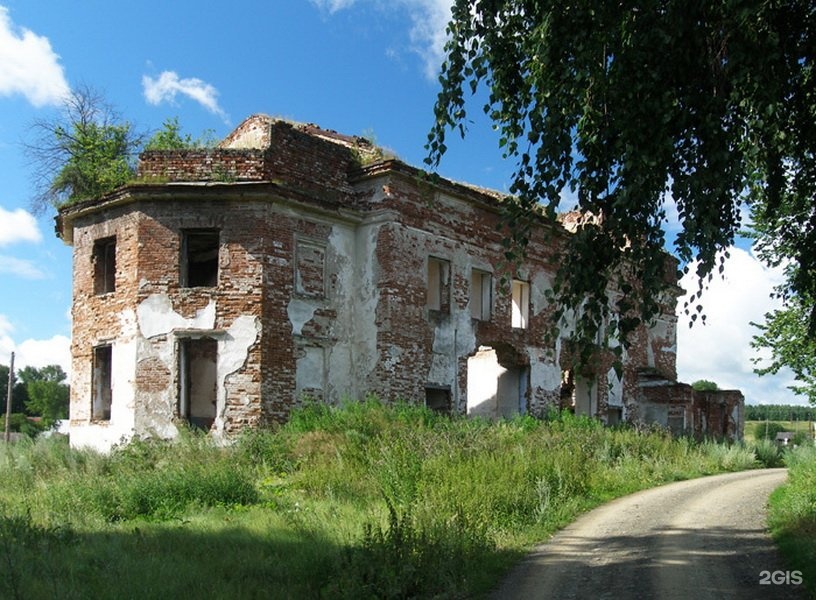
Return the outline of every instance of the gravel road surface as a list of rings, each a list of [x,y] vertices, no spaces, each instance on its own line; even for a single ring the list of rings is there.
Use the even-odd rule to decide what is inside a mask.
[[[767,469],[719,475],[665,485],[615,500],[586,514],[539,547],[519,565],[501,585],[493,597],[499,599],[683,599],[760,599],[764,600],[806,598],[804,586],[772,582],[781,580],[786,570],[771,539],[767,535],[765,522],[768,495],[786,479],[786,469]]]

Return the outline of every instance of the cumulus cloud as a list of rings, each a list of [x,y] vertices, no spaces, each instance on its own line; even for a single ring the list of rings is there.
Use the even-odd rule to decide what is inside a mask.
[[[419,55],[423,62],[426,76],[431,79],[435,79],[438,75],[441,64],[444,58],[444,47],[447,37],[446,28],[451,16],[451,0],[391,0],[387,2],[380,0],[311,0],[318,7],[331,13],[350,8],[356,4],[365,2],[379,6],[391,11],[395,6],[404,9],[407,13],[411,22],[409,33],[412,51]]]
[[[15,364],[40,368],[54,364],[60,365],[65,372],[70,374],[71,357],[70,348],[71,343],[68,337],[60,335],[56,335],[46,340],[39,340],[29,339],[25,340],[18,345],[15,357]]]
[[[702,304],[707,318],[705,325],[698,322],[689,328],[690,316],[684,314],[682,308],[685,297],[679,298],[678,347],[678,376],[681,381],[691,382],[701,379],[713,380],[722,388],[742,390],[749,403],[801,403],[805,402],[786,388],[794,382],[790,371],[782,371],[778,375],[759,377],[753,373],[754,364],[751,359],[758,355],[749,345],[756,330],[749,322],[762,322],[765,313],[779,307],[778,301],[770,298],[773,288],[783,280],[782,269],[769,269],[751,252],[733,246],[729,251],[730,257],[726,262],[724,279],[716,275],[703,295]],[[693,293],[698,289],[693,264],[690,273],[680,281],[680,286]]]
[[[221,108],[218,102],[218,91],[214,86],[197,78],[180,78],[175,71],[164,71],[156,78],[145,75],[142,79],[144,97],[149,104],[156,105],[166,102],[174,103],[178,95],[185,96],[197,102],[207,110],[221,118],[225,123],[229,125],[229,118],[225,111]]]
[[[46,275],[33,261],[0,254],[0,274],[7,274],[31,280],[44,279]]]
[[[0,5],[0,96],[22,95],[32,104],[38,107],[48,105],[59,104],[69,94],[69,87],[64,74],[63,68],[59,63],[59,57],[53,50],[47,37],[40,36],[27,29],[14,26],[6,7]]]
[[[28,366],[39,368],[53,364],[59,364],[65,372],[70,374],[71,359],[70,350],[70,340],[67,336],[57,335],[45,340],[28,339],[16,345],[12,336],[14,328],[6,316],[0,313],[0,364],[9,366],[11,353],[15,352],[15,370]]]
[[[42,235],[38,227],[36,220],[32,214],[20,208],[12,211],[9,211],[0,206],[0,247],[19,242],[32,242],[37,243],[42,240]]]

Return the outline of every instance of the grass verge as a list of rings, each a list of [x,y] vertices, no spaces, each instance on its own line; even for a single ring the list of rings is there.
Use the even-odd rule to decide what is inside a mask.
[[[334,408],[316,404],[298,411],[287,425],[272,431],[248,431],[230,447],[218,447],[206,437],[187,433],[174,442],[136,441],[105,456],[71,449],[57,440],[43,440],[2,449],[0,460],[0,596],[12,598],[52,597],[69,598],[174,597],[243,598],[310,597],[339,598],[474,597],[486,593],[528,548],[587,509],[615,497],[668,481],[760,466],[753,448],[671,438],[666,432],[604,427],[595,421],[563,413],[543,422],[525,417],[495,423],[477,419],[451,418],[406,405],[386,406],[371,401]]]
[[[787,483],[773,492],[770,498],[769,521],[772,535],[791,569],[800,571],[806,587],[812,597],[816,597],[816,448],[809,446],[797,448],[785,453],[785,462],[789,470]]]

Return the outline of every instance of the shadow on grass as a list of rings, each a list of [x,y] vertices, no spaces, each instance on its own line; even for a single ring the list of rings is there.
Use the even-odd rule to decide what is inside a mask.
[[[812,517],[807,517],[794,520],[787,523],[782,527],[774,532],[773,537],[789,564],[790,568],[801,571],[811,597],[816,599],[816,520]]]
[[[26,518],[2,517],[0,525],[0,597],[12,599],[50,598],[72,599],[249,598],[469,597],[488,589],[509,565],[519,558],[519,553],[496,551],[484,555],[455,557],[450,581],[435,581],[416,573],[423,584],[407,594],[399,577],[383,576],[371,577],[371,565],[363,565],[363,560],[376,559],[367,548],[352,544],[342,545],[321,534],[307,530],[270,528],[266,530],[252,530],[238,526],[210,525],[211,532],[194,529],[190,522],[164,523],[132,523],[112,526],[105,532],[80,532],[65,528],[44,529],[33,525]]]

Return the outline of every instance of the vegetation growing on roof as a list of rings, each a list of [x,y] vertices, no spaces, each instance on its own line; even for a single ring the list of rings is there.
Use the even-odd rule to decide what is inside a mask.
[[[53,118],[36,121],[32,126],[33,139],[25,145],[25,152],[33,166],[35,193],[32,203],[34,211],[41,212],[51,207],[58,209],[75,203],[101,197],[135,180],[137,155],[144,150],[176,150],[199,149],[214,147],[217,141],[210,129],[197,138],[183,132],[177,118],[167,119],[159,130],[148,139],[145,133],[138,132],[132,124],[121,117],[99,92],[85,85],[71,91],[63,103],[62,110]]]
[[[165,120],[161,128],[153,134],[144,146],[144,150],[148,151],[155,150],[180,150],[213,148],[217,146],[218,142],[212,129],[206,130],[199,138],[193,138],[190,133],[183,133],[177,117],[173,117]]]

